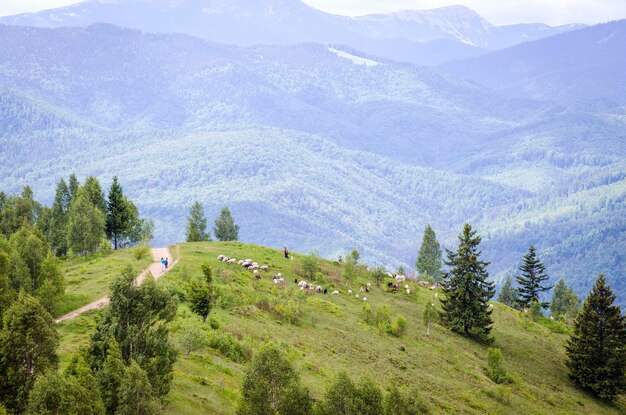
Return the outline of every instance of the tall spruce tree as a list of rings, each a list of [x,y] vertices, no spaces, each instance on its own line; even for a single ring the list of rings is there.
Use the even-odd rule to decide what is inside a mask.
[[[572,318],[576,317],[580,309],[581,303],[579,297],[574,292],[572,288],[567,286],[564,280],[560,279],[557,283],[554,288],[552,300],[550,307],[552,315],[556,317],[563,315]]]
[[[80,186],[80,184],[75,174],[73,173],[69,176],[68,183],[68,188],[70,192],[70,195],[71,199],[74,199],[78,192],[78,190]]]
[[[566,345],[568,360],[569,376],[574,382],[598,395],[602,399],[613,400],[620,393],[626,390],[626,318],[622,316],[620,308],[614,304],[616,298],[611,289],[606,283],[604,275],[600,275],[585,302],[582,311],[576,319],[573,333]]]
[[[441,246],[437,240],[435,232],[429,224],[425,229],[422,242],[416,262],[415,266],[420,275],[425,275],[435,281],[440,282],[442,278],[442,255]]]
[[[49,230],[49,238],[52,248],[56,255],[62,256],[67,254],[67,240],[66,236],[67,218],[71,201],[71,195],[68,187],[63,177],[58,183],[56,188],[55,197],[51,210]]]
[[[516,292],[516,304],[521,308],[529,308],[533,302],[540,303],[542,308],[549,308],[549,302],[540,302],[540,294],[549,290],[553,287],[544,284],[549,278],[545,271],[544,265],[537,257],[535,246],[530,246],[527,254],[524,256],[522,265],[519,268],[522,274],[515,277],[519,286]]]
[[[204,214],[204,209],[199,201],[195,201],[190,208],[188,219],[186,234],[186,238],[187,242],[194,242],[207,241],[211,240],[209,234],[206,230],[207,226],[207,220]]]
[[[26,407],[29,394],[37,377],[51,369],[55,369],[58,364],[58,358],[56,352],[59,342],[59,337],[52,317],[34,297],[22,292],[18,298],[4,314],[2,331],[0,329],[0,401],[11,413],[22,414]]]
[[[442,322],[451,330],[482,341],[491,341],[490,334],[492,326],[491,312],[487,303],[495,293],[494,283],[487,281],[488,273],[486,268],[490,263],[479,260],[481,253],[478,249],[481,239],[472,229],[470,225],[466,224],[459,238],[459,245],[456,253],[447,249],[447,258],[446,265],[450,267],[450,271],[446,275],[443,285],[445,297],[442,301]]]
[[[239,233],[239,226],[235,224],[230,211],[227,207],[223,207],[221,211],[219,217],[216,219],[213,231],[216,238],[220,241],[237,241]]]
[[[512,287],[512,280],[510,275],[508,275],[505,280],[504,284],[503,284],[499,294],[498,301],[510,307],[514,307],[516,303],[515,300],[515,291]]]
[[[108,196],[106,223],[106,234],[109,239],[113,241],[114,245],[114,249],[118,249],[118,243],[124,233],[127,229],[129,220],[128,216],[127,203],[126,203],[122,188],[118,181],[117,177],[115,176],[111,185]]]

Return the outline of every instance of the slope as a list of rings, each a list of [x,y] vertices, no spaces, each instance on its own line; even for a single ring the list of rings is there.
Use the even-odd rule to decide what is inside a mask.
[[[603,404],[573,386],[568,379],[564,363],[564,343],[566,335],[553,332],[567,329],[548,322],[534,323],[521,314],[498,303],[494,307],[496,347],[502,348],[507,368],[515,378],[515,385],[497,386],[486,377],[486,348],[435,325],[428,337],[421,319],[426,302],[435,301],[434,292],[410,282],[411,294],[388,292],[384,284],[364,294],[374,310],[389,307],[391,318],[402,315],[409,321],[406,333],[398,338],[382,333],[364,321],[363,301],[347,293],[349,286],[356,291],[368,280],[363,269],[358,280],[347,285],[338,281],[341,270],[337,263],[319,260],[320,273],[316,284],[342,292],[338,296],[302,293],[293,282],[294,277],[301,278],[300,254],[291,261],[283,259],[281,251],[237,243],[196,243],[177,245],[179,265],[159,281],[184,297],[186,284],[192,279],[200,277],[200,263],[209,262],[221,296],[205,330],[211,346],[187,355],[182,353],[175,368],[174,384],[165,413],[176,414],[234,414],[243,374],[250,358],[264,341],[274,341],[297,368],[314,399],[321,399],[325,389],[339,371],[346,370],[353,378],[370,375],[384,388],[392,382],[399,386],[416,386],[434,413],[467,413],[566,414],[575,413],[614,414],[623,413],[626,403],[623,397],[615,406]],[[86,343],[94,328],[95,313],[61,324],[63,361],[67,361],[69,353],[81,344]],[[236,265],[228,266],[216,258],[219,254],[252,259],[270,265],[271,269],[257,282],[251,272]],[[183,301],[173,325],[173,341],[179,344],[182,338],[181,326],[200,320],[191,313]],[[284,289],[272,284],[271,275],[279,272],[288,280]]]

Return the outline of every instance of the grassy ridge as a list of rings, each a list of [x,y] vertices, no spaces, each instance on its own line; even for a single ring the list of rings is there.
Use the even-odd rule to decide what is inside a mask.
[[[354,378],[364,375],[372,376],[383,387],[392,382],[398,385],[417,385],[434,413],[559,414],[587,413],[600,414],[617,414],[626,412],[626,401],[623,397],[615,407],[596,400],[573,386],[567,378],[564,349],[565,335],[552,332],[544,325],[531,322],[523,315],[496,302],[494,312],[496,346],[502,349],[507,367],[515,379],[515,385],[497,386],[485,375],[487,348],[434,325],[428,338],[422,319],[423,306],[434,298],[434,292],[411,284],[412,294],[387,292],[386,287],[376,288],[366,295],[373,309],[389,306],[391,317],[402,314],[408,321],[407,331],[400,339],[381,332],[363,320],[363,301],[347,294],[347,287],[338,281],[340,270],[338,264],[320,260],[323,275],[320,285],[342,291],[340,296],[301,293],[293,281],[299,269],[298,255],[294,261],[285,260],[280,251],[237,243],[194,243],[179,245],[178,254],[179,264],[158,284],[166,284],[183,295],[186,282],[200,276],[200,264],[207,260],[213,267],[216,284],[221,295],[217,308],[211,313],[210,320],[215,329],[208,329],[212,348],[186,356],[182,352],[175,368],[174,384],[164,412],[168,414],[234,414],[243,373],[249,358],[263,341],[273,341],[290,357],[315,399],[320,399],[337,371],[345,370]],[[62,341],[61,352],[64,356],[86,342],[94,323],[94,315],[85,315],[61,325]],[[220,253],[239,259],[249,258],[272,267],[261,281],[255,281],[251,272],[235,265],[229,266],[215,259]],[[177,328],[184,320],[198,320],[182,302],[174,325],[173,342],[179,341]],[[271,275],[280,271],[287,280],[286,289],[277,288],[271,281]],[[355,291],[367,280],[364,272],[359,281],[349,285]]]

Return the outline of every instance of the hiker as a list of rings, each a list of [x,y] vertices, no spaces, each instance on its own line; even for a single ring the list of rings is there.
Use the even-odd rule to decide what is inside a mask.
[[[285,259],[289,259],[289,252],[286,246],[284,249],[284,255]]]
[[[161,261],[162,269],[162,273],[165,269],[165,259],[162,257],[160,261]]]
[[[169,262],[167,256],[165,259],[165,269],[168,269]]]

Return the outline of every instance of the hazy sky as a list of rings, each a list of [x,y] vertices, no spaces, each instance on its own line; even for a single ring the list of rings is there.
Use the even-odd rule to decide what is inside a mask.
[[[303,0],[310,5],[332,13],[350,15],[360,15],[370,13],[392,11],[402,9],[426,9],[457,4],[463,4],[477,11],[488,20],[496,24],[505,24],[527,22],[542,22],[554,25],[568,23],[579,22],[591,24],[626,18],[626,0],[450,0]],[[76,3],[78,0],[0,0],[0,15],[8,15],[51,8]]]

